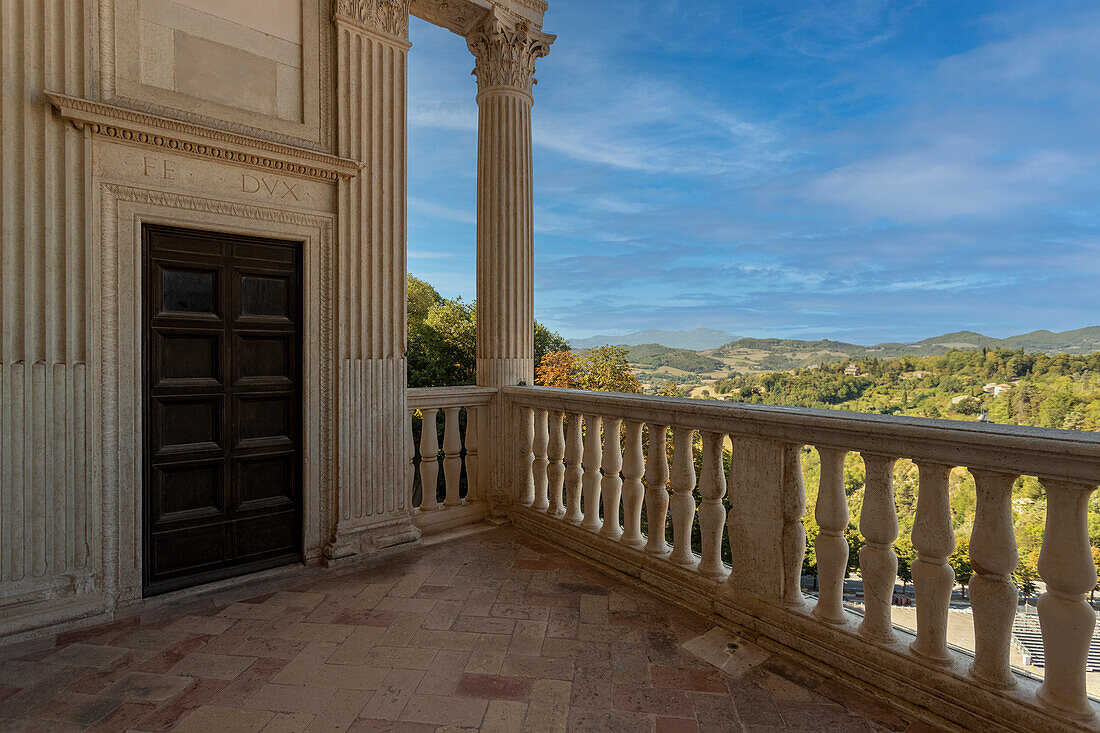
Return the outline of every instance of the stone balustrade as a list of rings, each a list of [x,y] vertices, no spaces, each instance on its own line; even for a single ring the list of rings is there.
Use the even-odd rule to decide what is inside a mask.
[[[486,409],[498,389],[478,387],[442,387],[408,389],[408,407],[410,418],[407,423],[406,450],[408,458],[406,483],[411,498],[410,505],[414,523],[425,534],[479,521],[489,514],[485,491],[485,480],[479,461],[479,437],[485,434]],[[417,412],[420,416],[421,427],[418,440],[414,434]],[[466,477],[466,495],[461,494],[463,469]],[[442,463],[443,497],[438,496]],[[540,470],[545,477],[546,467],[544,462]]]
[[[506,387],[501,390],[519,425],[515,504],[510,515],[516,524],[646,583],[656,592],[713,613],[758,636],[760,643],[791,648],[827,670],[917,703],[967,730],[986,726],[1054,730],[1098,727],[1094,704],[1085,693],[1085,661],[1096,618],[1085,597],[1096,582],[1086,520],[1087,499],[1100,481],[1100,436],[1068,431],[530,387]],[[1041,684],[1011,672],[1009,651],[1018,595],[1010,577],[1018,561],[1012,523],[1011,488],[1019,475],[1038,476],[1048,496],[1047,529],[1038,567],[1047,591],[1037,603],[1046,653],[1045,680]],[[954,576],[947,559],[956,547],[947,483],[954,467],[968,468],[977,483],[977,507],[970,548],[974,574],[970,587],[976,649],[971,656],[947,644],[948,614]],[[898,520],[894,504],[893,467],[902,458],[914,460],[919,470],[918,505],[912,533],[917,619],[915,635],[892,626],[891,605],[897,570]],[[850,523],[843,473],[846,454],[858,452],[866,466],[866,488],[857,527],[865,540],[859,558],[866,599],[862,616],[844,607],[842,594],[849,549],[844,533]],[[801,520],[806,507],[800,452],[807,445],[820,453],[821,473],[815,515],[821,530],[815,542],[821,591],[818,599],[804,598],[800,586],[806,539]],[[722,446],[733,447],[727,469]]]

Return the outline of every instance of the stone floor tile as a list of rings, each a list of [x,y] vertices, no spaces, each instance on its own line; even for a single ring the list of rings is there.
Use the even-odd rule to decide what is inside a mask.
[[[59,664],[84,667],[104,668],[127,655],[127,650],[119,648],[82,643],[75,643],[64,647],[47,657],[45,661],[51,664]],[[13,679],[5,674],[0,680],[10,683]],[[22,669],[27,669],[31,663],[23,663]]]
[[[306,713],[277,713],[261,728],[261,733],[303,733],[314,720],[317,716]]]
[[[694,714],[692,703],[685,691],[651,686],[623,685],[613,685],[613,705],[615,709],[639,712],[670,715],[677,717],[687,717]]]
[[[650,673],[653,686],[679,690],[716,693],[723,693],[727,692],[726,679],[719,670],[687,669],[673,667],[650,666]]]
[[[43,699],[28,711],[27,717],[36,719],[78,724],[82,726],[91,726],[99,722],[114,712],[122,703],[119,699],[76,693],[58,692]]]
[[[51,721],[32,719],[8,719],[0,718],[0,725],[6,733],[78,733],[84,730],[83,726],[73,723],[63,723],[56,721]]]
[[[414,694],[400,715],[400,719],[405,721],[466,728],[479,728],[489,703],[484,699]]]
[[[287,685],[268,682],[244,702],[244,707],[279,712],[296,712],[316,714],[322,712],[337,692],[335,688],[315,684],[305,685]]]
[[[472,650],[470,658],[465,671],[469,673],[480,674],[496,674],[500,673],[503,662],[506,656],[507,648],[511,640],[511,636],[495,634],[479,634]]]
[[[397,720],[406,705],[425,674],[423,670],[394,669],[388,674],[379,688],[369,699],[358,715],[362,718],[374,718],[386,720]]]
[[[264,710],[253,710],[212,706],[203,706],[194,710],[174,729],[175,733],[210,733],[214,731],[233,731],[237,733],[250,733],[259,731],[274,717],[275,713]]]
[[[388,627],[398,618],[398,614],[395,612],[366,609],[345,608],[333,617],[334,623],[355,626],[367,626]]]
[[[470,657],[470,652],[442,650],[437,653],[433,662],[430,666],[416,689],[416,694],[444,696],[454,695],[457,687],[462,678]]]
[[[247,699],[257,692],[276,674],[285,666],[287,660],[265,658],[259,659],[226,686],[211,700],[212,704],[224,706],[240,706]]]
[[[516,620],[511,642],[508,649],[508,655],[540,655],[542,651],[542,645],[546,634],[547,622],[538,620]]]
[[[345,689],[339,689],[323,711],[316,715],[305,729],[306,733],[343,733],[356,721],[360,712],[369,698],[374,693],[368,691]]]
[[[513,733],[522,730],[528,707],[524,702],[497,700],[491,700],[486,711],[481,727],[481,733]]]
[[[698,722],[693,718],[683,718],[665,717],[657,716],[655,722],[655,727],[656,733],[700,733],[700,728]],[[740,730],[739,725],[737,730]]]
[[[95,725],[87,729],[88,733],[119,733],[135,728],[137,724],[156,709],[156,703],[146,703],[126,702],[118,706],[115,711]]]
[[[655,730],[654,718],[646,714],[616,710],[593,710],[575,707],[570,709],[569,714],[568,730],[572,733],[619,733],[623,731],[631,731],[631,733],[649,733]]]
[[[451,626],[451,631],[456,631],[510,635],[515,631],[516,621],[512,619],[495,618],[486,616],[476,616],[460,615]]]
[[[367,665],[347,665],[323,664],[314,671],[310,679],[311,684],[330,686],[341,689],[372,691],[380,687],[390,669]]]
[[[172,622],[167,628],[174,631],[180,631],[200,635],[218,636],[228,630],[236,622],[232,619],[214,616],[206,617],[200,616],[188,615]]]
[[[572,680],[574,675],[574,664],[572,660],[560,657],[546,657],[527,655],[509,655],[505,656],[499,672],[504,675],[546,679]]]
[[[425,670],[430,667],[438,652],[434,649],[410,647],[399,647],[377,646],[370,649],[362,660],[363,664],[384,667],[414,669]]]
[[[361,626],[356,628],[348,638],[329,657],[328,662],[335,664],[362,664],[365,656],[373,647],[379,644],[382,637],[386,631],[386,627],[372,626]]]
[[[526,701],[530,696],[533,685],[531,680],[527,678],[496,675],[464,674],[458,684],[455,693],[460,696],[516,701]]]
[[[436,733],[438,726],[431,724],[414,723],[406,721],[393,721],[374,719],[359,719],[349,729],[349,733]]]
[[[461,613],[465,616],[489,616],[493,606],[500,591],[493,589],[480,588],[472,591],[471,595],[463,607]]]
[[[276,684],[295,685],[304,685],[309,684],[317,670],[331,658],[338,648],[337,644],[326,642],[315,642],[309,644],[274,675],[270,681]]]
[[[161,705],[148,715],[141,719],[137,726],[143,731],[168,731],[180,720],[188,715],[193,709],[209,703],[229,682],[225,680],[211,679],[197,679],[188,688]]]
[[[610,666],[587,663],[576,663],[572,686],[570,704],[574,706],[596,709],[609,709],[613,708],[612,683],[612,671]]]
[[[204,678],[211,678],[227,680],[235,679],[257,659],[252,657],[211,654],[196,652],[185,657],[170,669],[173,674]]]
[[[235,603],[220,611],[219,615],[226,618],[254,619],[255,620],[271,620],[276,618],[284,611],[284,607],[277,605],[269,605],[261,603],[248,603],[241,602]]]
[[[135,671],[127,673],[103,690],[102,694],[107,697],[112,697],[135,701],[161,701],[166,700],[181,692],[193,683],[193,679],[183,676],[152,673]]]

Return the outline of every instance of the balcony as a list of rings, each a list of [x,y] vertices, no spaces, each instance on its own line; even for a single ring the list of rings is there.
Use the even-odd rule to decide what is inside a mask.
[[[110,623],[6,647],[0,654],[0,723],[15,728],[126,730],[313,730],[743,730],[772,729],[873,730],[1097,730],[1096,705],[1085,693],[1085,665],[1095,617],[1084,596],[1096,581],[1085,523],[1086,500],[1100,477],[1100,438],[1079,433],[520,386],[409,390],[408,479],[420,545],[338,569],[295,568],[221,590],[178,593],[131,607]],[[1010,502],[1011,481],[1022,474],[1039,476],[1048,494],[1048,527],[1040,568],[1047,590],[1038,607],[1046,658],[1045,682],[1019,675],[1009,664],[1017,593],[1009,578],[1016,561]],[[979,486],[971,587],[975,650],[971,653],[948,644],[952,535],[946,476],[956,465],[973,471]],[[897,572],[891,546],[898,533],[889,470],[900,457],[919,465],[915,634],[892,625],[890,604]],[[848,547],[842,535],[849,521],[842,474],[843,456],[855,450],[867,464],[867,492],[859,521],[864,605],[857,613],[842,598]],[[817,516],[818,598],[805,597],[800,586],[805,537],[800,520],[806,506],[799,452],[804,445],[818,450],[822,463]],[[488,493],[490,467],[482,437],[493,401],[503,406],[514,439],[508,449],[512,497]],[[692,447],[697,432],[703,449],[697,476]],[[723,445],[733,445],[729,469],[723,465]]]

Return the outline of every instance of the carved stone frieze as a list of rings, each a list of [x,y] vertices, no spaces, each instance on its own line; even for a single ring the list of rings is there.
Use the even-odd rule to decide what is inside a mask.
[[[408,38],[410,0],[334,0],[334,15],[354,22],[376,32],[383,33],[404,40]]]
[[[495,11],[490,11],[483,20],[467,37],[467,46],[476,59],[474,73],[477,79],[479,92],[500,88],[511,88],[530,93],[535,80],[534,75],[536,60],[547,55],[555,36],[534,30],[527,21],[512,22]]]

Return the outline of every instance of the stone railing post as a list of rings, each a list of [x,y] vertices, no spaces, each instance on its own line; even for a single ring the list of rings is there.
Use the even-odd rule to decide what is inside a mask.
[[[969,585],[975,632],[975,658],[970,672],[978,680],[994,687],[1007,688],[1015,686],[1016,680],[1010,668],[1010,658],[1012,627],[1018,603],[1018,590],[1010,578],[1018,562],[1018,554],[1013,525],[1011,498],[1015,475],[971,470],[976,482],[977,502],[970,544],[970,558],[974,573]]]
[[[726,513],[722,500],[726,493],[726,474],[723,464],[723,442],[725,435],[712,432],[702,432],[702,459],[699,486],[701,500],[698,510],[701,541],[701,555],[698,571],[702,576],[713,579],[725,579],[726,571],[721,555],[722,542],[725,526]]]
[[[898,562],[893,546],[899,531],[893,494],[892,471],[897,458],[871,454],[863,454],[866,470],[865,492],[859,527],[865,542],[859,554],[864,585],[865,615],[859,629],[861,635],[876,642],[892,643],[897,639],[892,627],[891,610],[894,588],[897,578]]]
[[[584,445],[582,462],[583,470],[582,484],[583,506],[583,519],[580,526],[590,531],[599,532],[602,526],[600,515],[602,449],[601,442],[601,417],[597,415],[584,415]]]
[[[916,595],[917,637],[909,646],[913,652],[932,661],[945,664],[953,660],[947,648],[947,628],[951,594],[956,576],[947,561],[956,546],[949,503],[948,486],[951,466],[923,462],[918,462],[919,476],[918,501],[911,539],[917,552],[917,558],[912,567],[913,582]]]
[[[622,489],[622,480],[620,473],[622,467],[621,430],[622,420],[617,418],[604,418],[603,423],[604,440],[601,467],[602,471],[601,490],[603,505],[603,523],[600,531],[600,535],[617,541],[621,536],[623,531],[619,523],[619,511]]]
[[[783,601],[789,607],[802,607],[805,603],[801,588],[802,571],[806,546],[806,532],[801,520],[806,508],[805,488],[801,462],[801,445],[786,443],[783,447],[783,493],[782,497],[783,533],[783,570],[784,580]]]
[[[547,410],[539,409],[534,411],[533,476],[534,486],[534,502],[532,506],[535,510],[545,512],[549,507],[548,484],[548,414]]]
[[[552,410],[548,426],[549,432],[547,477],[548,485],[548,512],[555,516],[562,516],[565,511],[563,501],[563,491],[565,472],[565,467],[563,461],[565,453],[564,418],[564,412]]]
[[[581,501],[583,470],[581,463],[584,448],[582,415],[578,413],[568,413],[567,431],[565,443],[565,479],[564,483],[565,501],[565,513],[564,520],[572,524],[581,524],[583,517],[581,510]]]
[[[673,491],[669,506],[673,528],[673,549],[669,559],[675,564],[685,566],[694,566],[697,561],[691,547],[691,534],[696,512],[696,506],[693,494],[696,482],[692,444],[695,430],[677,427],[673,431],[673,458],[670,485]]]
[[[478,88],[477,253],[477,384],[484,386],[534,384],[533,315],[533,253],[534,245],[531,137],[532,90],[535,61],[548,53],[553,38],[493,6],[465,39],[474,58]],[[514,477],[510,442],[512,416],[500,394],[488,406],[487,434],[482,442],[492,517],[501,522],[507,515]]]
[[[648,423],[649,450],[645,468],[646,489],[645,494],[645,504],[648,536],[645,551],[650,554],[664,556],[671,552],[666,540],[666,526],[669,498],[667,486],[669,481],[669,469],[667,459],[667,426]]]
[[[445,497],[444,506],[450,507],[462,505],[462,500],[460,494],[460,483],[462,467],[462,441],[459,420],[461,407],[449,407],[444,410],[445,419],[444,430],[444,458],[443,463],[445,478]]]
[[[622,496],[624,520],[624,533],[621,540],[624,544],[639,549],[645,546],[646,540],[641,531],[641,513],[645,488],[642,481],[645,466],[642,441],[642,423],[634,421],[625,421],[625,451],[622,471],[624,479],[622,490]]]
[[[756,599],[778,604],[783,601],[784,579],[783,550],[784,521],[783,506],[784,456],[782,443],[767,439],[738,436],[733,439],[733,460],[730,468],[728,486],[731,506],[727,521],[732,570],[721,591],[733,598]]]
[[[1097,615],[1085,598],[1097,582],[1097,574],[1089,542],[1087,515],[1088,498],[1095,486],[1040,478],[1047,493],[1047,510],[1043,544],[1039,555],[1038,570],[1048,589],[1037,602],[1046,663],[1044,680],[1037,693],[1041,702],[1082,719],[1093,718],[1093,711],[1086,690],[1086,662]]]
[[[819,490],[815,511],[815,518],[820,528],[815,544],[818,568],[819,599],[812,613],[817,618],[829,624],[843,624],[846,620],[843,608],[843,590],[849,555],[849,547],[845,533],[848,527],[849,515],[844,484],[844,463],[847,452],[839,449],[819,448],[821,470]]]

